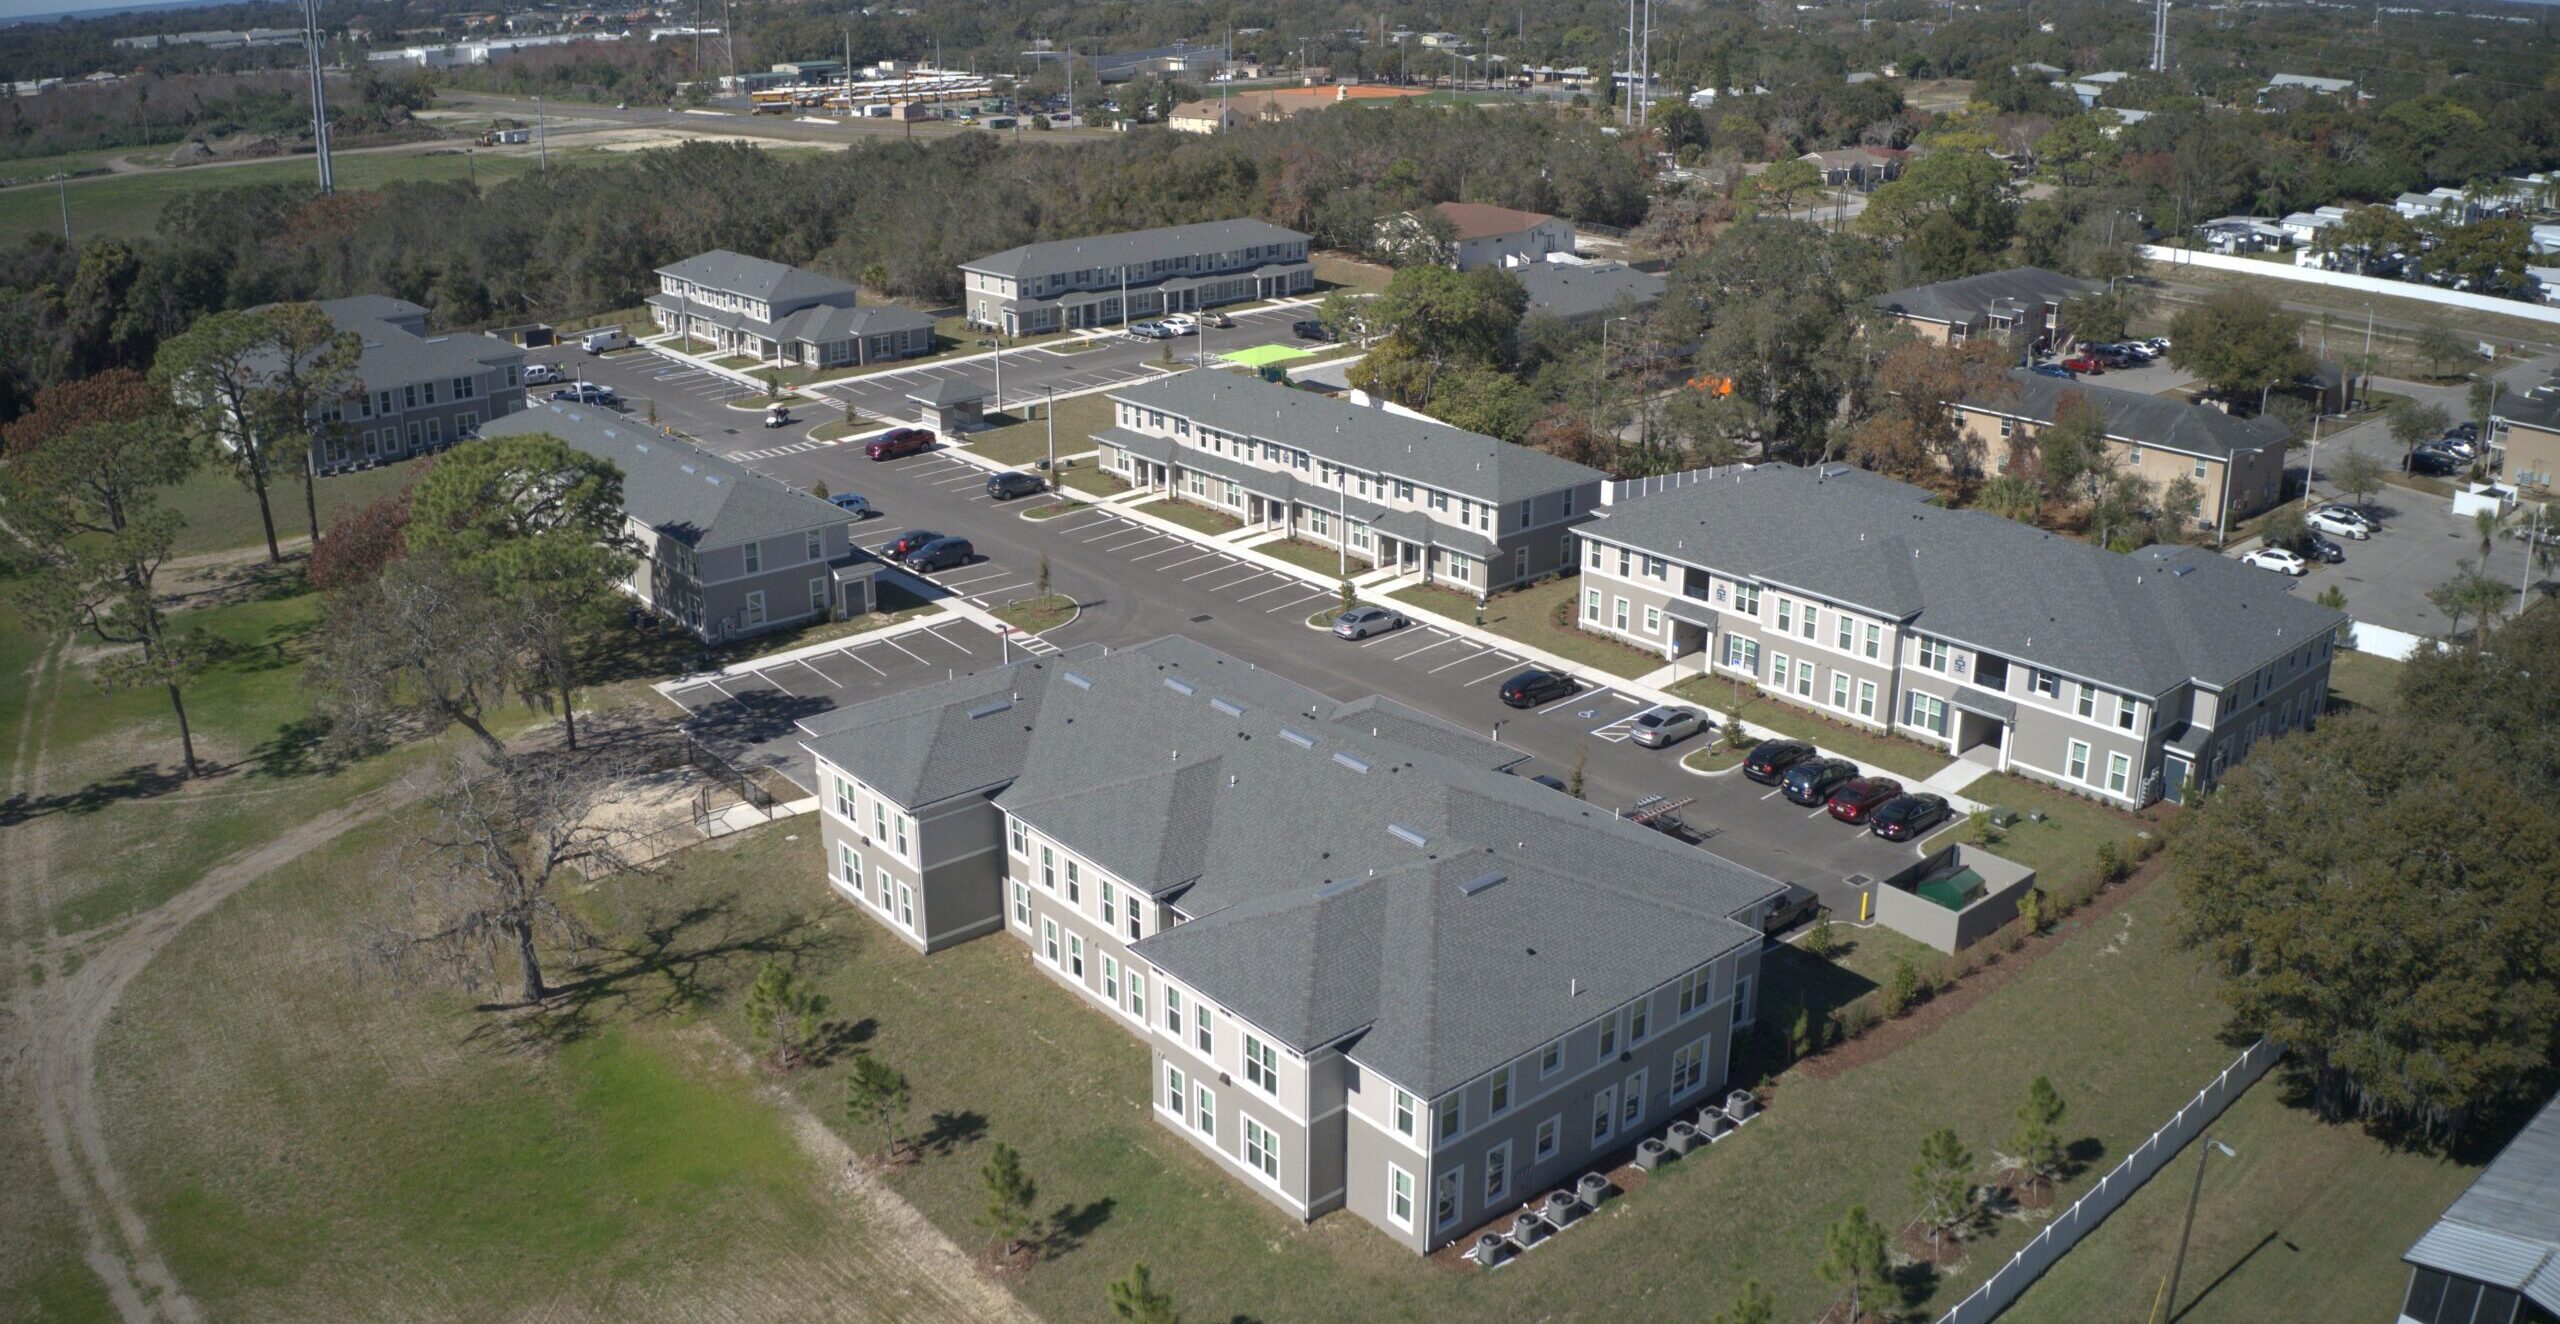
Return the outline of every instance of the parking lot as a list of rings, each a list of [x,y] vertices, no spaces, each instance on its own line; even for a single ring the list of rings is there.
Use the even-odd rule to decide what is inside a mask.
[[[692,714],[687,729],[736,767],[774,769],[804,786],[810,777],[807,754],[798,748],[798,723],[841,707],[999,664],[1007,653],[1004,642],[966,621],[942,621],[889,634],[851,638],[832,650],[667,688],[665,694]]]

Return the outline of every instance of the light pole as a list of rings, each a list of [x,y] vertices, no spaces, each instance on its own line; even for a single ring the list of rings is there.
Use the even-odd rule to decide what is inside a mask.
[[[1047,454],[1046,469],[1052,489],[1057,487],[1055,451],[1054,414],[1054,386],[1044,387],[1044,413],[1047,423]]]
[[[2229,1158],[2238,1158],[2236,1151],[2208,1135],[2200,1148],[2198,1168],[2183,1226],[2177,1254],[2168,1283],[2164,1304],[2166,1318],[2174,1320],[2177,1291],[2201,1190],[2206,1166],[2212,1153],[2217,1151]]]
[[[2306,465],[2304,506],[2307,511],[2311,507],[2313,497],[2312,485],[2316,475],[2316,462],[2320,436],[2320,426],[2323,416],[2315,409],[2313,431],[2309,448],[2309,455]]]
[[[995,338],[995,344],[993,356],[994,366],[994,405],[996,412],[1002,412],[1003,402],[1001,376],[1002,352],[1004,336],[1000,330]]]
[[[1602,405],[1606,394],[1608,374],[1608,332],[1611,325],[1618,321],[1634,321],[1633,316],[1619,315],[1604,319],[1600,347],[1598,388],[1595,392],[1592,425],[1595,431],[1599,428]]]
[[[2238,456],[2245,454],[2256,456],[2263,454],[2263,446],[2234,449],[2222,475],[2221,510],[2217,522],[2217,553],[2223,549],[2227,540],[2227,530],[2231,493],[2235,478]]]

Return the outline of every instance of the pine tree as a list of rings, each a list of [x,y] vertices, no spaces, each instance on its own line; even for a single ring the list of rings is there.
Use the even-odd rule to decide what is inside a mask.
[[[1869,1217],[1863,1205],[1855,1205],[1830,1227],[1827,1233],[1824,1254],[1817,1267],[1824,1281],[1846,1283],[1850,1292],[1850,1320],[1855,1324],[1862,1314],[1862,1292],[1868,1284],[1881,1284],[1889,1272],[1886,1231]]]
[[[1175,1309],[1171,1295],[1154,1287],[1146,1264],[1135,1263],[1127,1276],[1110,1284],[1108,1290],[1110,1305],[1115,1318],[1128,1324],[1180,1324],[1180,1317]]]
[[[2062,1159],[2062,1144],[2058,1128],[2067,1106],[2048,1077],[2039,1074],[2031,1084],[2027,1100],[2016,1113],[2019,1124],[2010,1142],[2014,1154],[2033,1184],[2048,1186]]]
[[[849,1119],[869,1122],[881,1127],[885,1136],[884,1157],[894,1158],[900,1146],[898,1121],[911,1102],[911,1092],[906,1078],[877,1058],[865,1055],[854,1062],[847,1079],[846,1108]]]
[[[1973,1212],[1973,1190],[1970,1175],[1972,1156],[1951,1128],[1941,1128],[1927,1136],[1920,1149],[1920,1159],[1912,1174],[1912,1192],[1921,1205],[1923,1223],[1930,1229],[1933,1250],[1942,1233],[1959,1228]]]
[[[825,1006],[824,998],[781,963],[767,960],[747,992],[742,1007],[752,1046],[759,1055],[770,1052],[775,1069],[787,1071],[800,1064],[811,1044]]]
[[[981,1173],[989,1203],[978,1219],[996,1238],[994,1250],[1000,1255],[1011,1255],[1029,1228],[1032,1208],[1036,1197],[1036,1185],[1023,1173],[1018,1152],[1005,1143],[997,1142]]]

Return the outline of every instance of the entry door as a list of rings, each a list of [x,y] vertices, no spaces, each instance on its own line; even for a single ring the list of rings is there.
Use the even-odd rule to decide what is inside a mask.
[[[2192,763],[2187,759],[2175,754],[2164,755],[2164,795],[2171,803],[2183,803],[2183,792],[2191,774]]]

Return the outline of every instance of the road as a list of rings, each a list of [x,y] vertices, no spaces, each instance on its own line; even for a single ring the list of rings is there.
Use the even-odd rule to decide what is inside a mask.
[[[1331,579],[1279,573],[1208,540],[1177,536],[1116,513],[1108,503],[1043,522],[1020,517],[1037,502],[994,503],[983,493],[986,469],[941,450],[894,461],[870,462],[853,445],[769,441],[718,402],[659,397],[660,421],[689,431],[784,482],[864,494],[881,513],[856,535],[873,546],[914,527],[967,536],[981,555],[977,562],[929,577],[945,592],[983,607],[1031,596],[1044,557],[1055,589],[1082,603],[1082,615],[1048,637],[1060,647],[1092,642],[1122,647],[1176,632],[1344,699],[1380,693],[1517,747],[1533,760],[1520,772],[1562,776],[1583,756],[1588,797],[1595,806],[1622,807],[1650,794],[1696,799],[1683,816],[1709,833],[1705,845],[1716,853],[1822,892],[1840,914],[1858,913],[1848,876],[1887,874],[1913,859],[1911,847],[1896,847],[1787,802],[1736,775],[1700,777],[1677,766],[1686,749],[1648,751],[1629,742],[1630,720],[1649,705],[1597,678],[1573,699],[1532,710],[1510,710],[1495,695],[1501,681],[1529,665],[1522,655],[1421,624],[1355,644],[1305,624],[1336,599]],[[996,662],[985,635],[946,625],[935,635],[859,645],[847,655],[724,682],[684,700],[716,709],[749,689],[763,694],[743,701],[777,763],[790,759],[788,719]],[[598,376],[645,366],[627,358],[611,361]],[[1087,440],[1060,438],[1061,455],[1090,449]],[[1007,392],[1015,395],[1013,358],[1007,354]]]
[[[535,122],[538,113],[547,118],[552,146],[561,147],[563,135],[609,130],[649,129],[707,134],[743,134],[810,144],[841,145],[857,139],[946,137],[990,132],[953,121],[925,121],[911,126],[886,120],[829,118],[827,123],[813,123],[793,115],[707,114],[655,105],[618,106],[548,99],[538,108],[531,97],[495,93],[444,91],[437,99],[435,110]],[[1005,134],[1008,140],[1060,145],[1105,141],[1117,135],[1105,130],[1021,130]]]

